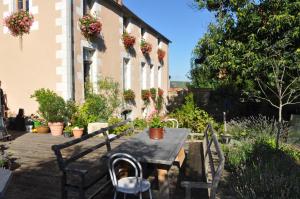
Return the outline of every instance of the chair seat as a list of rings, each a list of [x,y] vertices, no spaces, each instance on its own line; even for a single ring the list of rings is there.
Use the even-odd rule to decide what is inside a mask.
[[[130,194],[135,194],[140,192],[144,192],[150,189],[151,186],[149,181],[141,178],[140,177],[137,183],[137,177],[126,177],[121,179],[120,180],[119,178],[117,188],[116,186],[117,191]]]

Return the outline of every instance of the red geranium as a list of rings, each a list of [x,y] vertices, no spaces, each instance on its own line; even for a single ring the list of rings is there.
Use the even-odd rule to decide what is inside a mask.
[[[123,43],[126,49],[132,48],[134,46],[135,42],[135,37],[131,35],[126,32],[124,33],[123,33],[122,37]]]
[[[149,54],[152,50],[152,45],[144,40],[142,40],[141,43],[140,47],[143,54]]]
[[[81,32],[84,37],[89,40],[96,38],[100,33],[102,29],[102,25],[100,21],[95,17],[89,14],[85,15],[79,19],[79,23]]]
[[[164,50],[160,49],[159,48],[157,52],[158,56],[158,59],[161,61],[163,61],[164,58],[166,53]]]
[[[30,30],[30,28],[32,25],[34,21],[34,16],[27,11],[21,10],[10,15],[4,19],[4,23],[5,25],[9,30],[13,36],[21,36],[26,33],[27,34],[29,34]]]
[[[159,97],[163,96],[164,92],[161,88],[158,88],[158,96],[161,96]]]

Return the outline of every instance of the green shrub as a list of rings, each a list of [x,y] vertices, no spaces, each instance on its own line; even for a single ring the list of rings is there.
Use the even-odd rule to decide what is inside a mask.
[[[227,123],[227,127],[228,133],[232,135],[234,139],[239,139],[237,140],[248,138],[254,138],[258,136],[264,135],[265,136],[275,135],[277,131],[277,129],[275,119],[270,119],[264,116],[260,115],[257,117],[251,117],[238,119],[234,119],[230,121]]]
[[[109,131],[110,134],[113,134],[118,135],[123,132],[132,127],[131,126],[131,125],[127,123],[127,124],[120,126],[114,129]],[[122,122],[123,120],[122,118],[114,117],[110,117],[108,120],[108,122],[109,126]]]
[[[47,89],[41,88],[43,89],[36,90],[32,96],[31,94],[31,98],[35,98],[36,100],[39,104],[38,112],[41,116],[43,118],[48,122],[64,122],[67,116],[66,105],[66,104],[63,98],[59,96],[54,92],[49,89]]]
[[[184,128],[190,128],[193,132],[198,133],[202,133],[206,127],[208,123],[210,123],[215,127],[217,126],[212,117],[210,117],[208,113],[203,110],[199,109],[194,103],[193,94],[189,94],[185,99],[185,104],[178,108],[172,113],[168,116],[171,118],[174,118],[178,120],[179,124],[179,127]]]
[[[147,128],[147,123],[145,119],[136,118],[133,122],[133,125],[136,130],[145,130],[143,129]]]
[[[222,147],[226,158],[226,167],[232,174],[229,178],[228,184],[230,184],[237,198],[291,198],[298,198],[300,191],[300,166],[299,161],[300,153],[298,149],[285,144],[280,147],[280,149],[276,149],[275,138],[271,136],[261,135],[254,139],[246,139],[231,145],[226,145]]]

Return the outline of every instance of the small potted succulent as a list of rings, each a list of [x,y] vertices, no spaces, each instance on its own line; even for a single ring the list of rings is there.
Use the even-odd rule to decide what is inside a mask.
[[[129,90],[125,90],[123,93],[123,95],[125,102],[130,103],[134,102],[135,98],[135,94],[133,90],[131,89],[127,89]]]
[[[152,50],[152,45],[144,40],[143,38],[140,45],[140,48],[143,54],[145,55],[149,54]]]
[[[95,17],[89,14],[85,15],[79,19],[79,26],[82,34],[86,39],[90,41],[97,38],[99,35],[102,29],[102,25],[100,21]]]
[[[124,32],[122,36],[122,40],[125,48],[128,49],[133,48],[134,45],[136,40],[135,37],[126,32]]]
[[[150,101],[151,94],[149,90],[142,90],[142,92],[141,97],[144,102],[145,105],[147,105],[151,102]]]
[[[159,139],[163,139],[164,135],[164,131],[163,126],[164,128],[164,123],[162,122],[160,117],[156,115],[157,116],[152,117],[149,123],[149,135],[150,139],[154,139],[158,140]]]
[[[30,30],[31,27],[34,21],[34,19],[33,15],[28,12],[29,11],[20,10],[14,13],[13,13],[4,19],[4,23],[5,25],[9,30],[12,35],[18,37],[16,36],[22,37],[24,33],[25,34],[29,34]]]
[[[151,96],[151,98],[154,102],[156,99],[157,92],[156,88],[151,88],[150,90]]]
[[[162,62],[165,56],[166,52],[164,50],[160,49],[158,49],[157,53],[159,61]]]

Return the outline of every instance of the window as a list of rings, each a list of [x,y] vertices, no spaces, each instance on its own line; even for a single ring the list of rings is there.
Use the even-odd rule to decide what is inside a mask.
[[[145,34],[145,29],[143,28],[141,28],[141,37],[144,38]]]
[[[160,38],[157,39],[158,43],[158,46],[161,47],[161,42]]]
[[[128,18],[124,17],[123,18],[123,33],[125,33],[127,29],[129,23]]]
[[[147,75],[146,71],[147,73],[146,69],[146,65],[147,64],[143,63],[141,65],[141,88],[143,89],[147,89]]]
[[[162,86],[162,68],[160,65],[158,68],[158,87],[161,88]]]
[[[88,90],[87,90],[89,87],[90,82],[91,84],[91,79],[92,73],[91,66],[93,62],[92,63],[92,58],[94,51],[90,50],[91,49],[84,48],[83,51],[83,62],[84,60],[83,69],[84,87],[85,97],[86,95]]]
[[[29,0],[17,0],[16,2],[17,10],[24,10],[29,11]]]
[[[123,89],[126,90],[130,89],[131,87],[131,82],[130,67],[129,62],[130,60],[126,58],[124,58],[123,61]]]
[[[93,3],[92,0],[83,0],[83,15],[84,15],[88,14],[91,8]]]
[[[154,67],[152,64],[150,67],[150,88],[154,88],[155,87],[154,82]]]

